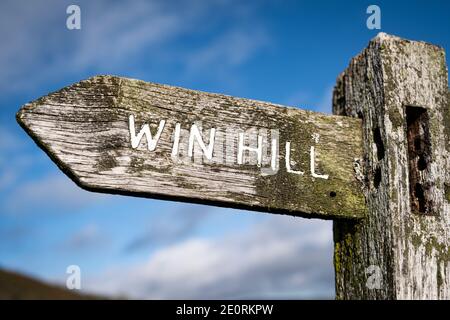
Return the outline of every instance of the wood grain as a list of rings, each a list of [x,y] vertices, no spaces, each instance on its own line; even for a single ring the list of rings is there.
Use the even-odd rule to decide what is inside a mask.
[[[361,120],[348,117],[333,116],[247,99],[243,99],[111,76],[97,76],[62,89],[23,106],[17,115],[18,122],[66,174],[83,188],[92,191],[201,203],[308,217],[333,218],[362,218],[365,212],[365,202],[359,179],[362,150]],[[150,151],[144,137],[137,148],[131,147],[130,114],[134,117],[136,134],[147,123],[154,137],[161,119],[166,121],[155,150]],[[204,156],[197,140],[195,140],[192,158],[187,155],[192,124],[198,125],[204,144],[208,145],[211,127],[216,129],[212,160]],[[243,164],[238,164],[239,133],[243,133],[244,145],[258,147],[257,136],[261,136],[263,148],[261,165],[258,166],[256,152],[243,152]],[[276,171],[270,171],[272,156],[272,138],[277,138],[279,154]],[[286,144],[289,140],[291,170],[304,171],[303,175],[286,172]],[[174,130],[178,122],[181,129],[178,152],[172,157],[173,144],[176,139]],[[313,176],[311,168],[311,147],[315,147],[314,170],[317,174],[328,175],[328,179]]]
[[[448,96],[448,78],[444,49],[430,44],[406,40],[380,33],[365,50],[351,61],[350,65],[338,79],[334,94],[333,113],[362,118],[365,161],[364,165],[365,187],[368,211],[366,219],[358,223],[334,221],[336,298],[341,299],[450,299],[450,200],[448,188],[450,180],[450,112]],[[379,287],[374,287],[373,277],[379,277]],[[414,108],[412,120],[410,108]],[[422,190],[417,192],[418,183]]]

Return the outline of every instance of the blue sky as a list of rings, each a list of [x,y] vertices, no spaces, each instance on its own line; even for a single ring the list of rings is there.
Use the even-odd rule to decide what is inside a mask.
[[[331,91],[337,76],[379,31],[415,40],[424,40],[450,49],[450,1],[235,1],[231,0],[189,1],[6,1],[0,3],[0,190],[0,266],[20,271],[52,282],[65,283],[67,265],[76,264],[82,269],[82,290],[141,298],[334,297],[331,222],[279,216],[228,209],[128,197],[93,194],[80,189],[60,171],[16,124],[14,115],[22,104],[95,74],[112,74],[189,88],[272,102],[330,113]],[[81,30],[67,30],[66,25],[66,8],[71,3],[81,7]],[[381,30],[369,30],[366,26],[366,9],[372,3],[381,7]]]

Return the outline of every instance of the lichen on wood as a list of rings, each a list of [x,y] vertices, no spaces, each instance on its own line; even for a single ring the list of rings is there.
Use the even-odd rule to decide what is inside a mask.
[[[308,217],[356,219],[364,217],[365,204],[361,186],[354,169],[354,163],[362,158],[361,120],[344,117],[327,115],[253,100],[208,93],[113,76],[96,76],[75,84],[25,105],[18,113],[17,120],[64,172],[83,188],[92,191],[193,202]],[[189,156],[188,148],[193,125],[200,130],[204,143],[209,144],[209,133],[215,128],[214,148],[211,159],[206,158],[197,142],[194,146],[193,157]],[[239,133],[243,134],[245,146],[258,147],[258,136],[263,138],[262,164],[255,163],[254,153],[244,152],[242,164],[236,163]],[[151,151],[144,135],[135,149],[131,143],[130,136],[148,125],[151,134],[156,136],[161,121],[165,121],[155,149]],[[289,173],[286,166],[286,144],[289,140],[291,148],[290,162],[296,171],[304,171],[304,175]],[[277,171],[270,172],[273,154],[271,147],[278,144]],[[176,126],[179,125],[179,148],[173,154]],[[136,126],[132,134],[129,120]],[[326,179],[320,178],[320,173],[327,175]],[[311,170],[312,157],[315,162]]]
[[[333,98],[333,113],[361,118],[363,123],[365,193],[368,213],[366,218],[358,222],[335,221],[333,226],[335,246],[334,258],[336,278],[336,298],[341,299],[450,299],[450,204],[448,196],[448,187],[450,180],[450,152],[449,147],[450,133],[447,68],[443,49],[430,44],[406,40],[380,33],[364,51],[352,60],[349,66],[338,79]],[[421,123],[429,132],[429,141],[423,146],[423,140],[416,138],[409,142],[418,144],[408,152],[407,107],[421,107],[427,114],[427,121]],[[410,181],[426,184],[423,196],[430,205],[429,212],[415,210],[411,197],[417,196]],[[379,288],[368,285],[369,278],[374,274],[367,271],[371,265],[379,268],[381,279]],[[416,166],[416,162],[425,151],[428,160]],[[423,137],[424,129],[416,126],[414,130]],[[408,166],[408,161],[412,161],[413,165]],[[415,179],[409,179],[411,175],[415,175]]]

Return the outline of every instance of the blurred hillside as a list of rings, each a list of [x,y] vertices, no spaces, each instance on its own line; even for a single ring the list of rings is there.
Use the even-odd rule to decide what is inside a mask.
[[[45,300],[68,300],[103,299],[100,297],[89,295],[83,295],[66,289],[62,287],[47,284],[38,280],[36,280],[30,277],[13,272],[0,269],[0,300],[28,300],[32,299]]]

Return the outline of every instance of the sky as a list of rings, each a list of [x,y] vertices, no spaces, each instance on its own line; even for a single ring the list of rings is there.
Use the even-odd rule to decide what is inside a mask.
[[[18,271],[49,282],[64,285],[68,276],[65,271],[70,264],[81,268],[81,291],[119,297],[152,299],[311,298],[334,298],[332,222],[306,219],[183,203],[90,193],[79,188],[32,142],[15,121],[15,114],[23,104],[66,86],[97,74],[111,74],[199,90],[249,98],[330,113],[332,88],[338,75],[379,31],[415,40],[427,41],[450,50],[450,1],[237,1],[231,0],[149,1],[77,1],[53,0],[43,1],[1,0],[0,8],[0,267]],[[81,8],[81,30],[70,30],[66,28],[67,8],[72,3]],[[366,8],[373,3],[381,8],[381,30],[368,30]]]

